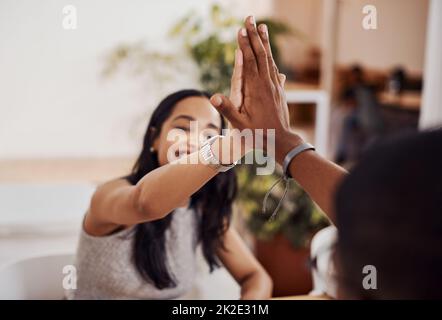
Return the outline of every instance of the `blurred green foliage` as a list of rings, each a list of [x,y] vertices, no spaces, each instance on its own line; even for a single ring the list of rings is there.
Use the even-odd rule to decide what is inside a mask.
[[[237,168],[238,178],[239,205],[247,226],[250,231],[259,239],[264,240],[271,240],[275,235],[283,234],[295,248],[304,248],[309,247],[311,238],[319,230],[329,225],[329,222],[325,216],[312,201],[308,195],[295,181],[291,180],[288,191],[277,214],[270,220],[273,211],[277,206],[283,194],[285,185],[282,181],[271,192],[268,198],[267,203],[266,214],[262,212],[263,204],[263,200],[266,193],[271,187],[281,176],[281,172],[276,172],[271,175],[256,175],[256,165],[242,165]]]
[[[200,81],[204,89],[210,92],[220,92],[227,94],[230,87],[230,80],[233,69],[234,57],[234,53],[237,46],[236,39],[237,33],[243,22],[235,17],[218,5],[213,5],[210,10],[209,19],[204,19],[194,13],[190,13],[181,19],[171,30],[170,35],[174,37],[181,37],[187,50],[194,61],[198,66],[200,74]],[[266,23],[269,30],[269,40],[272,46],[273,55],[276,63],[280,64],[280,57],[276,42],[277,37],[284,35],[294,35],[293,30],[283,23],[270,19],[257,20],[257,24]]]

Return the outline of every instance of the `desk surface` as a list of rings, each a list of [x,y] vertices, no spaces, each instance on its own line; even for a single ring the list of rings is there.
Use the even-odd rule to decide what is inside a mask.
[[[381,104],[385,105],[394,106],[402,109],[414,111],[419,111],[421,106],[421,93],[412,91],[406,91],[398,95],[395,95],[384,91],[380,93],[378,97]]]
[[[284,87],[286,91],[287,90],[299,90],[318,91],[322,89],[319,86],[319,85],[304,83],[298,82],[286,82]]]

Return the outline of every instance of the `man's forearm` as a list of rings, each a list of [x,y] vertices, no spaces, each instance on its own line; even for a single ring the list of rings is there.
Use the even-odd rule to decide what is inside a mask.
[[[335,194],[338,186],[347,173],[345,169],[322,157],[315,152],[311,150],[300,153],[291,162],[288,169],[291,175],[303,188],[327,215],[333,223],[335,222],[334,201]],[[293,133],[287,132],[279,135],[276,140],[276,159],[278,163],[282,165],[286,154],[291,150],[303,142],[299,136]]]

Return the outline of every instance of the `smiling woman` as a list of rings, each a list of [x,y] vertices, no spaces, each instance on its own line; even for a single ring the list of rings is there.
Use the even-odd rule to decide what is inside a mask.
[[[142,150],[130,174],[124,177],[107,182],[97,188],[83,223],[77,255],[78,284],[76,290],[70,294],[70,298],[79,299],[114,298],[176,298],[182,296],[192,287],[196,267],[195,250],[200,242],[203,254],[211,270],[223,264],[241,286],[241,299],[269,298],[272,286],[270,278],[256,260],[229,223],[236,191],[236,177],[233,171],[222,172],[210,165],[199,162],[187,166],[169,162],[168,153],[174,143],[166,138],[172,130],[178,130],[182,158],[198,158],[205,141],[215,139],[221,147],[230,138],[219,136],[221,129],[225,127],[224,121],[210,103],[208,94],[195,90],[183,90],[167,96],[153,113],[144,138]],[[190,135],[191,123],[198,126],[198,131],[204,133],[200,138]],[[232,159],[213,151],[221,163],[231,163],[238,159]]]
[[[163,135],[162,139],[166,139],[167,143],[164,143],[161,148],[162,151],[166,150],[167,159],[161,158],[162,163],[169,162],[176,160],[185,154],[189,155],[197,150],[197,145],[202,143],[207,140],[220,134],[221,130],[221,121],[215,110],[207,108],[207,101],[198,97],[189,97],[185,100],[177,103],[176,109],[180,112],[174,112],[175,115],[171,116],[171,122],[167,121],[163,130]],[[152,146],[152,150],[159,150],[158,141]],[[211,120],[213,111],[215,111],[215,117],[216,121]],[[194,115],[200,109],[198,117]],[[160,152],[160,156],[163,157],[163,152]]]

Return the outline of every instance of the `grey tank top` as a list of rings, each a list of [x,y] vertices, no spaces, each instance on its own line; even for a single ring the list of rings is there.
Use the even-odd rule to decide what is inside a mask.
[[[68,299],[173,299],[181,297],[192,288],[196,270],[196,261],[195,252],[197,244],[197,217],[195,211],[189,208],[177,208],[173,214],[171,224],[166,233],[166,250],[168,270],[173,274],[177,284],[175,288],[157,289],[152,283],[148,282],[141,277],[133,261],[133,246],[135,231],[133,227],[117,232],[108,236],[99,237],[88,235],[82,227],[77,252],[75,266],[77,270],[77,288],[66,293]]]

